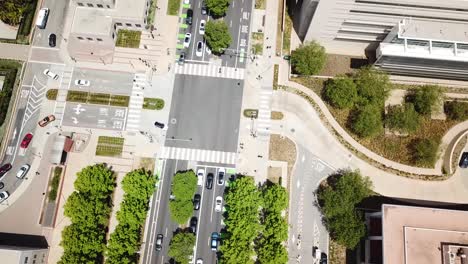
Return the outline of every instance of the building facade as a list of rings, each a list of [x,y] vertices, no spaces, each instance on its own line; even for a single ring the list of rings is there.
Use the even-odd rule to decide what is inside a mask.
[[[49,251],[49,247],[45,237],[41,236],[7,233],[0,233],[0,263],[17,264],[43,264],[47,263],[47,260]]]

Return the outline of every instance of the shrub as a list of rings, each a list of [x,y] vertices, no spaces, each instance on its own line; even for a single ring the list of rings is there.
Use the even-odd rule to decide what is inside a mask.
[[[379,108],[373,105],[367,105],[361,107],[357,109],[355,117],[350,117],[352,118],[352,122],[351,126],[353,131],[360,137],[370,137],[374,136],[380,132],[383,128],[382,116],[381,112]]]
[[[433,109],[438,106],[442,97],[442,90],[440,87],[433,85],[423,85],[420,89],[416,90],[412,96],[410,96],[410,100],[412,100],[416,111],[423,115],[430,115]]]
[[[294,71],[295,72],[302,75],[313,75],[318,74],[325,64],[326,58],[325,48],[316,42],[314,41],[305,44],[301,44],[296,50],[292,51],[290,60]]]
[[[358,70],[355,76],[355,79],[357,87],[357,91],[359,98],[359,102],[361,105],[374,104],[380,107],[383,107],[386,98],[391,87],[388,75],[372,67],[363,67]]]
[[[415,142],[414,147],[413,156],[415,161],[418,165],[428,167],[432,167],[436,161],[438,149],[439,142],[433,139],[420,139]]]
[[[329,103],[336,107],[343,109],[352,107],[357,99],[357,90],[356,85],[352,79],[345,76],[339,77],[331,79],[327,82],[325,88],[324,93],[325,97]]]
[[[448,117],[449,118],[453,120],[460,120],[460,121],[468,119],[468,102],[452,101],[448,101],[450,102],[446,102],[444,106],[444,110]]]
[[[414,104],[408,103],[403,106],[395,106],[389,107],[388,112],[386,116],[385,123],[390,129],[398,131],[404,133],[409,133],[413,132],[417,130],[420,124],[420,118],[419,114],[414,110]]]

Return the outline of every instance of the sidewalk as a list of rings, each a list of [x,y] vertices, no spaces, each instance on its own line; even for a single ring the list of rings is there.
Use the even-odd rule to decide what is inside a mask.
[[[4,43],[0,43],[0,58],[5,59],[27,61],[29,53],[31,46],[29,45],[14,44]]]

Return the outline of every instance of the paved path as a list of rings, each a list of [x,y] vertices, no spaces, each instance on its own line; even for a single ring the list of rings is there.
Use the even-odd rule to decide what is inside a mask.
[[[30,47],[29,45],[12,44],[6,43],[0,43],[0,58],[4,59],[8,59],[26,61],[28,58]]]

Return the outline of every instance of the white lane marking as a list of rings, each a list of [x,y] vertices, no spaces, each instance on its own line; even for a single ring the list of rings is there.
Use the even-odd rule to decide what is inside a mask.
[[[241,31],[242,25],[240,28],[239,26],[238,41],[236,48],[236,53],[239,53],[237,52],[239,49],[240,37]],[[235,68],[237,68],[238,57],[240,57],[236,55],[235,58]]]
[[[196,240],[195,248],[194,253],[194,259],[196,259],[197,249],[197,247],[199,239],[199,234],[198,229],[201,222],[201,220],[202,214],[201,214],[203,206],[204,202],[203,204],[204,192],[205,188],[203,183],[201,187],[202,188],[201,197],[201,201],[199,211],[199,215],[197,227]],[[206,173],[207,166],[203,167],[205,171],[205,175]],[[197,172],[199,167],[197,165]]]

